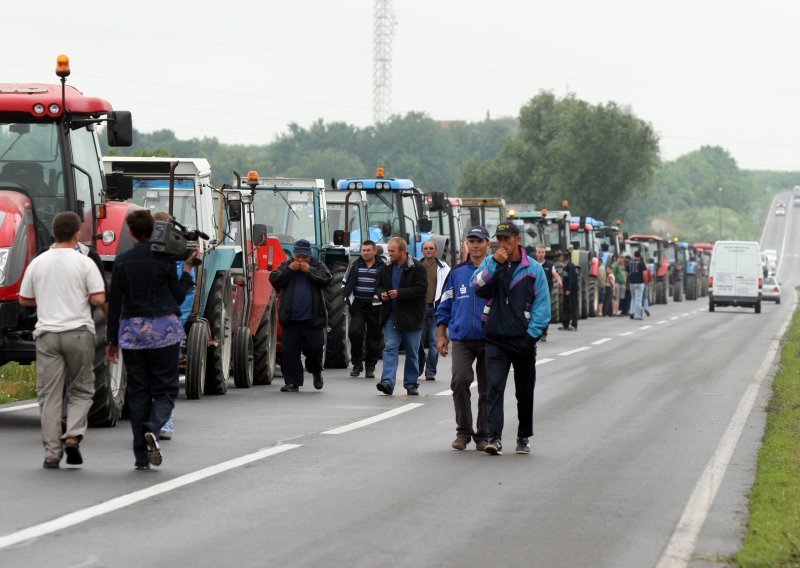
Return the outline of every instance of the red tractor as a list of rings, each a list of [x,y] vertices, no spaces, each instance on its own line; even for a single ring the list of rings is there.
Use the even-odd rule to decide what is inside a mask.
[[[65,82],[70,73],[68,57],[58,56],[56,73],[62,84],[0,84],[0,365],[13,361],[24,364],[35,361],[35,345],[32,334],[36,319],[35,309],[21,307],[18,302],[22,275],[33,257],[51,245],[50,228],[56,213],[74,210],[83,220],[80,241],[95,248],[101,237],[98,221],[106,216],[112,186],[124,200],[131,184],[116,176],[104,176],[96,130],[97,125],[105,125],[109,146],[130,146],[132,141],[131,114],[125,111],[114,111],[110,103],[101,99],[86,96]],[[105,355],[105,320],[100,309],[95,311],[96,337],[95,373],[96,391],[89,419],[91,425],[114,426],[120,416],[124,400],[125,381],[121,365],[108,365]]]

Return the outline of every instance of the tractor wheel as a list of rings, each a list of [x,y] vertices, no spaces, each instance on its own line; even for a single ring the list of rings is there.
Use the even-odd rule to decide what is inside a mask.
[[[201,321],[196,321],[190,328],[186,344],[186,356],[185,389],[187,399],[194,400],[200,398],[205,390],[207,353],[209,348],[209,336],[208,329],[205,323]]]
[[[676,281],[673,287],[673,300],[676,302],[681,302],[683,299],[683,282],[679,275],[676,275]]]
[[[247,327],[240,327],[235,331],[233,339],[233,367],[234,383],[237,388],[249,388],[253,385],[254,363],[253,336]]]
[[[757,301],[754,307],[754,310],[756,314],[760,314],[761,312],[761,300]]]
[[[122,358],[122,351],[118,349],[118,363],[112,364],[106,359],[106,321],[101,309],[97,307],[92,309],[95,326],[95,351],[94,358],[95,392],[93,399],[93,403],[88,415],[88,422],[90,426],[103,427],[114,427],[121,416],[124,404],[126,383],[127,377]]]
[[[336,263],[331,266],[332,279],[329,285],[324,291],[324,296],[328,317],[328,330],[325,349],[324,368],[328,369],[337,368],[347,368],[349,364],[350,348],[348,334],[348,319],[349,315],[346,304],[342,295],[342,282],[348,266],[344,263]]]
[[[713,301],[711,300],[709,300],[709,312],[714,312],[715,310],[715,305]]]
[[[231,313],[232,292],[230,278],[227,272],[219,272],[214,279],[206,305],[205,316],[210,326],[211,338],[215,343],[208,346],[206,366],[206,376],[204,394],[209,395],[217,394],[221,395],[227,392],[231,361],[232,318]]]
[[[278,321],[276,296],[273,292],[273,296],[256,333],[253,341],[254,355],[254,370],[253,383],[257,385],[268,385],[272,384],[276,368],[277,334],[277,327]]]
[[[589,279],[588,294],[588,317],[597,317],[599,310],[599,292],[597,280],[598,279],[592,278]]]
[[[698,294],[698,287],[697,276],[693,274],[688,275],[686,280],[687,284],[686,293],[686,300],[697,300]]]
[[[557,286],[553,286],[550,291],[551,318],[551,323],[556,323],[560,322],[559,303],[559,289]]]
[[[663,280],[655,282],[655,286],[656,304],[667,304],[667,283]]]

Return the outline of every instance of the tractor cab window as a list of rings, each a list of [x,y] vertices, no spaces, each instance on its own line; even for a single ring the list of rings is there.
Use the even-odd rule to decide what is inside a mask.
[[[667,261],[671,264],[675,263],[676,259],[675,248],[672,246],[667,246],[665,250],[665,254]]]
[[[521,237],[522,235],[522,244],[528,253],[535,253],[536,246],[546,246],[550,244],[543,241],[539,232],[539,222],[525,222],[522,226]]]
[[[292,244],[299,239],[306,239],[312,244],[319,245],[316,229],[318,224],[317,210],[313,191],[307,190],[280,190],[260,189],[255,192],[254,199],[255,223],[267,225],[271,237],[276,237],[282,243]]]
[[[133,196],[130,201],[147,209],[152,213],[169,211],[169,178],[155,179],[133,179]],[[198,227],[195,195],[195,181],[191,179],[174,179],[173,215],[178,222],[185,226]]]
[[[387,243],[390,237],[395,236],[400,236],[400,226],[395,204],[395,196],[393,192],[377,192],[368,192],[367,197],[367,205],[370,239],[377,243]]]
[[[542,226],[542,238],[547,249],[555,251],[565,248],[562,244],[561,231],[559,225],[556,223],[549,223],[551,224],[544,223]],[[564,238],[564,243],[566,242]]]
[[[85,173],[76,168],[72,168],[72,175],[75,181],[77,204],[82,211],[84,219],[88,219],[91,213],[92,204],[101,202],[101,193],[103,189],[103,169],[96,137],[93,130],[94,125],[74,129],[71,134],[72,148],[72,161],[85,171]]]
[[[348,225],[345,226],[345,203],[331,203],[329,200],[327,204],[329,234],[327,237],[329,242],[333,243],[333,233],[337,230],[342,230],[350,233],[350,244],[351,248],[360,249],[363,227],[361,226],[360,205],[356,204],[348,204]]]

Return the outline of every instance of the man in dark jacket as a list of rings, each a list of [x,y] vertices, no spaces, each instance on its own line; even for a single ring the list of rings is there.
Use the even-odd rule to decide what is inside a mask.
[[[399,237],[393,237],[388,244],[388,252],[390,263],[383,266],[380,271],[376,291],[382,303],[381,314],[384,336],[383,370],[377,389],[387,395],[392,395],[395,386],[400,344],[403,343],[405,355],[404,378],[404,386],[410,396],[418,395],[418,351],[422,334],[427,286],[427,272],[423,265],[409,256],[406,241]]]
[[[565,330],[576,331],[578,322],[577,311],[579,299],[579,276],[577,268],[571,261],[571,256],[569,252],[564,252],[562,255],[563,266],[562,271],[563,276],[562,281],[564,297],[564,312],[562,316],[562,325]]]
[[[328,267],[313,258],[309,240],[301,239],[294,243],[293,258],[285,260],[277,269],[270,274],[270,281],[280,295],[279,321],[282,327],[281,370],[286,384],[281,388],[281,392],[297,392],[304,382],[304,372],[300,354],[305,355],[307,368],[312,373],[314,386],[318,390],[323,388],[322,362],[327,322],[327,313],[322,290],[330,284],[332,277]]]
[[[377,255],[377,246],[372,240],[365,240],[361,246],[361,256],[349,266],[342,283],[345,302],[349,305],[350,321],[348,333],[351,345],[351,359],[353,366],[350,376],[357,378],[364,369],[366,378],[374,378],[374,370],[382,347],[383,335],[380,319],[380,302],[375,294],[379,270],[385,263],[383,258]]]

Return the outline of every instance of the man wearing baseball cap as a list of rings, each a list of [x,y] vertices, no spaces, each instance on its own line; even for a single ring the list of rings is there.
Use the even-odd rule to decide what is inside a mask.
[[[514,377],[519,425],[517,433],[516,454],[530,454],[529,438],[533,435],[533,404],[534,400],[536,345],[551,317],[549,292],[546,277],[540,264],[528,256],[521,244],[519,227],[511,220],[498,224],[495,235],[499,245],[493,256],[486,258],[472,275],[471,284],[477,296],[486,299],[484,314],[484,333],[486,337],[486,361],[487,407],[489,441],[484,451],[492,455],[502,454],[503,397],[510,367],[514,366]]]
[[[452,372],[451,387],[456,416],[457,436],[450,446],[456,450],[463,450],[474,439],[477,451],[484,451],[488,442],[488,429],[486,413],[486,386],[485,339],[481,321],[486,300],[476,296],[470,281],[475,269],[485,260],[489,246],[489,233],[485,227],[475,226],[468,231],[466,240],[468,253],[466,261],[454,267],[447,276],[437,310],[438,346],[439,354],[445,358],[448,354],[448,342],[452,339]],[[478,384],[478,411],[476,428],[473,428],[471,396],[470,389],[476,374]],[[477,358],[476,373],[473,373],[473,364]]]

